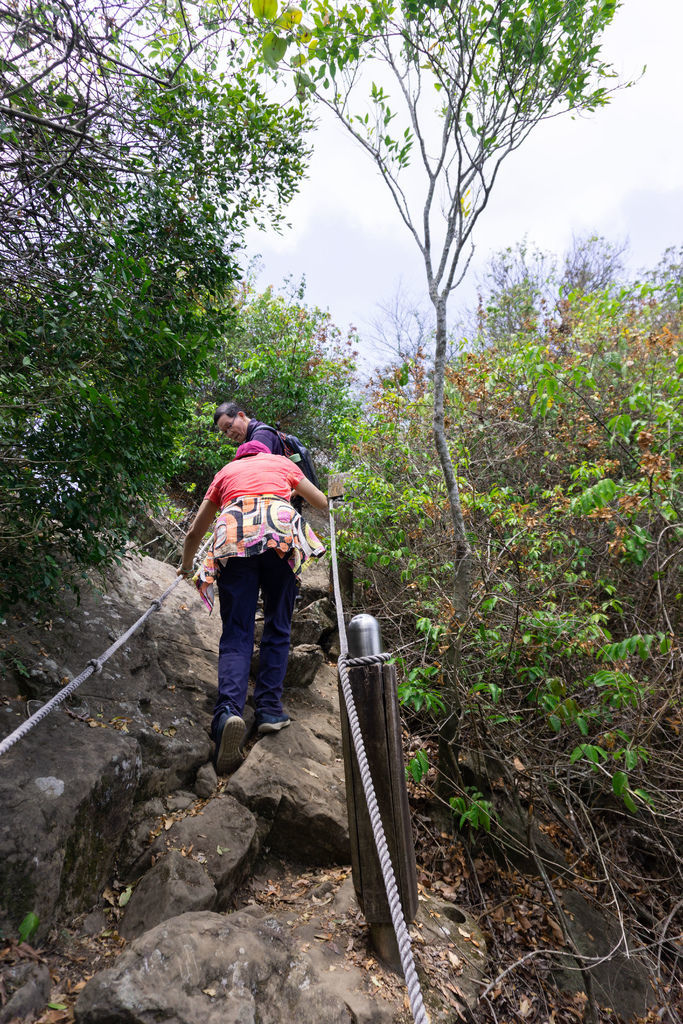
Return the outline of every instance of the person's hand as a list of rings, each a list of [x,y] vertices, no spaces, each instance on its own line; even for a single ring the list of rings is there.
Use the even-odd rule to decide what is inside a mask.
[[[185,568],[181,566],[177,571],[177,576],[181,576],[189,580],[193,576],[195,571],[193,567]]]

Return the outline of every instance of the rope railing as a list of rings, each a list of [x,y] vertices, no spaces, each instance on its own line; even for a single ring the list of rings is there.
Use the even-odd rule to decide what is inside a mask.
[[[365,665],[386,661],[390,654],[377,654],[352,659],[348,657],[348,644],[344,622],[342,601],[339,583],[336,550],[336,536],[334,520],[334,507],[330,508],[330,542],[334,592],[339,633],[340,653],[338,660],[338,669],[352,738],[385,888],[392,922],[396,936],[400,960],[408,993],[411,1011],[416,1024],[428,1024],[419,979],[416,971],[409,932],[404,917],[399,893],[378,805],[348,674],[348,666]]]
[[[113,655],[142,625],[153,612],[160,609],[164,601],[181,581],[179,576],[159,598],[154,599],[144,614],[98,658],[94,658],[90,660],[86,669],[66,685],[16,729],[0,742],[0,757],[6,753],[11,747],[25,736],[52,711],[65,701],[82,683],[94,673],[101,672],[103,666]]]
[[[183,579],[179,576],[159,597],[152,600],[149,607],[124,634],[119,637],[100,657],[91,659],[84,671],[65,686],[17,728],[0,742],[0,758],[50,713],[65,701],[87,679],[94,673],[100,673],[104,664],[115,654],[155,611],[160,610],[164,602]],[[210,541],[206,541],[195,557],[195,565],[206,550]]]

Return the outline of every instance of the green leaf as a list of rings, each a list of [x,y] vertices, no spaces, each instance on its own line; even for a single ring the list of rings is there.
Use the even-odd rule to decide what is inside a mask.
[[[288,31],[292,29],[302,21],[302,11],[297,8],[286,8],[282,13],[275,23],[280,28],[282,28]],[[276,0],[272,1],[276,3]]]
[[[39,917],[33,912],[29,912],[24,918],[19,926],[18,932],[22,942],[29,942],[29,941],[37,931],[39,924]]]
[[[622,795],[626,789],[628,784],[628,776],[623,771],[617,771],[612,778],[612,784],[613,792],[618,796]]]
[[[272,33],[271,31],[264,36],[262,47],[263,56],[267,64],[272,67],[276,67],[280,60],[283,58],[287,48],[287,41]]]
[[[129,901],[133,891],[133,885],[128,885],[124,891],[120,895],[118,901],[120,907],[125,907]]]
[[[638,762],[638,756],[637,752],[632,749],[627,749],[624,755],[624,759],[625,767],[629,770],[633,770],[637,766]]]
[[[429,762],[426,753],[420,749],[408,763],[407,768],[407,772],[412,778],[415,783],[419,784],[429,771]]]
[[[252,9],[256,17],[260,20],[272,20],[276,17],[278,5],[277,0],[252,0]]]
[[[633,799],[626,790],[622,795],[622,799],[627,809],[633,813],[637,813],[638,808]]]

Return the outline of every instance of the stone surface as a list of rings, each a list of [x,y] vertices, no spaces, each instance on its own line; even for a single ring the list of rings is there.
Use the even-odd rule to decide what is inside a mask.
[[[170,841],[196,845],[194,855],[216,857],[216,847],[230,848],[221,826],[212,853],[193,832],[193,802],[213,797],[218,783],[210,759],[214,750],[208,734],[214,700],[220,617],[209,616],[193,589],[183,582],[172,592],[161,609],[104,664],[102,672],[87,679],[69,703],[82,722],[60,707],[6,754],[0,792],[7,813],[0,817],[0,878],[6,898],[4,913],[15,925],[31,909],[39,915],[42,934],[57,917],[90,909],[110,877],[115,853],[117,878],[124,884],[136,883]],[[49,621],[15,616],[0,633],[12,645],[12,664],[24,666],[3,679],[0,735],[6,735],[25,719],[26,671],[32,692],[44,697],[102,653],[176,579],[174,567],[148,558],[128,558],[114,576],[107,593],[84,589],[79,606],[69,597]],[[346,841],[334,676],[324,664],[315,680],[305,691],[295,687],[287,699],[323,746],[302,753],[303,758],[323,757],[324,765],[302,763],[297,784],[286,754],[267,765],[262,757],[266,747],[256,743],[245,764],[258,767],[266,793],[258,803],[273,809],[255,824],[247,809],[230,814],[236,828],[237,863],[228,870],[215,865],[221,907],[258,846],[258,837],[275,827],[272,838],[279,848],[284,844],[290,807],[299,849],[311,835],[312,846],[301,854],[311,864],[322,850],[325,859],[341,857]],[[306,571],[298,607],[319,603],[328,586],[326,566],[311,566]],[[168,831],[162,826],[169,815],[188,818]],[[332,792],[332,811],[320,812]],[[247,706],[244,719],[251,724],[254,712]],[[309,829],[306,807],[309,800],[313,826]],[[316,646],[312,664],[323,659]],[[278,797],[272,801],[274,778]]]
[[[165,801],[166,810],[171,811],[184,810],[193,805],[196,800],[196,794],[183,791],[179,791],[168,796]]]
[[[89,936],[94,936],[100,934],[107,926],[107,920],[106,916],[102,910],[96,909],[84,917],[82,924],[83,933]]]
[[[579,892],[568,889],[562,893],[562,902],[567,916],[568,926],[579,954],[596,961],[591,969],[595,998],[600,1005],[611,1007],[619,1016],[627,1020],[645,1016],[654,997],[647,969],[637,954],[627,957],[623,950],[623,941],[617,921],[607,915],[599,905],[592,904]],[[564,958],[568,966],[552,973],[559,988],[572,992],[583,990],[582,976],[574,959]],[[627,940],[632,948],[638,945],[627,935]]]
[[[215,906],[218,891],[203,866],[197,862],[172,849],[157,861],[141,880],[130,898],[118,930],[126,939],[132,939],[167,919],[191,911],[210,910]]]
[[[230,779],[227,791],[267,823],[268,829],[266,842],[272,848],[304,863],[349,863],[350,851],[344,784],[333,748],[300,722],[296,721],[287,729],[264,737],[256,743],[245,762]]]
[[[216,909],[222,910],[227,907],[235,890],[252,866],[259,852],[259,834],[253,813],[230,795],[220,795],[208,801],[202,809],[173,823],[155,839],[152,849],[156,854],[169,850],[183,851],[206,870],[217,891]]]
[[[13,1021],[28,1022],[37,1019],[49,1000],[51,988],[51,979],[48,967],[42,963],[24,962],[5,969],[2,976],[7,1002],[0,1009],[0,1024],[8,1024]]]
[[[413,933],[414,954],[421,982],[424,1002],[432,1024],[451,1024],[453,1020],[468,1019],[465,1012],[462,1018],[455,1016],[469,1007],[474,1008],[477,1004],[487,963],[486,940],[477,923],[472,917],[452,903],[437,896],[421,893]],[[449,978],[454,990],[446,992],[432,980],[435,975],[441,978]]]
[[[324,557],[319,559],[311,559],[304,564],[301,576],[301,585],[297,602],[297,609],[302,609],[313,602],[331,594],[331,585],[330,566],[328,558]],[[324,524],[312,522],[314,517],[305,512],[304,517],[308,519],[316,532],[320,531],[324,533],[327,528],[327,513],[324,514]]]
[[[307,687],[311,685],[325,660],[325,656],[321,647],[316,644],[302,644],[290,650],[289,660],[284,682],[284,690],[296,687]]]
[[[218,782],[216,773],[212,763],[207,763],[201,767],[197,773],[194,790],[197,797],[201,799],[206,799],[214,793]]]
[[[54,917],[67,916],[90,908],[110,875],[114,854],[126,830],[141,769],[139,747],[133,738],[115,730],[89,728],[86,724],[69,718],[63,710],[56,710],[4,755],[0,783],[0,891],[1,895],[0,928],[13,931],[29,911],[36,913],[40,921],[38,937],[43,937]]]
[[[76,1024],[148,1024],[152,1021],[168,1020],[180,1024],[246,1024],[257,1021],[261,1024],[378,1024],[390,1024],[392,1018],[389,1008],[356,998],[349,975],[332,979],[329,971],[315,966],[310,956],[299,948],[290,930],[279,917],[260,908],[249,908],[225,917],[210,912],[186,914],[166,922],[136,940],[111,969],[100,972],[86,986],[76,1003]],[[349,997],[355,1005],[353,1011],[348,1004]]]
[[[334,605],[326,596],[296,611],[293,617],[291,639],[292,646],[303,644],[317,644],[323,646],[336,628],[336,616]]]
[[[117,856],[117,870],[120,878],[127,883],[135,881],[152,865],[152,853],[150,843],[150,836],[157,828],[165,813],[164,801],[157,797],[134,806],[126,833],[119,848]]]

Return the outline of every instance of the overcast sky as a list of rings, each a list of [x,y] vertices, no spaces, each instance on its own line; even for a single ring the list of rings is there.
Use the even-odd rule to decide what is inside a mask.
[[[604,40],[602,57],[613,65],[623,80],[638,78],[645,64],[648,70],[632,87],[616,93],[609,106],[578,120],[563,116],[539,126],[522,148],[503,164],[490,201],[475,230],[476,255],[469,277],[451,303],[452,315],[475,299],[475,277],[491,253],[523,240],[561,255],[573,236],[596,232],[617,243],[628,239],[632,270],[654,265],[667,247],[683,245],[683,0],[625,0]],[[280,235],[253,231],[248,237],[248,255],[261,254],[264,265],[257,284],[280,286],[286,276],[307,277],[306,302],[328,309],[342,331],[353,323],[365,335],[381,304],[389,304],[400,289],[421,300],[425,294],[425,276],[419,252],[399,217],[371,160],[341,127],[330,119],[313,136],[314,153],[308,177],[286,215],[291,226]]]

